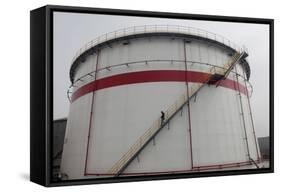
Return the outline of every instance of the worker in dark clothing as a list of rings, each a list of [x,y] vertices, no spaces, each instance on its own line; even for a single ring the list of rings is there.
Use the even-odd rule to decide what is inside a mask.
[[[162,125],[165,119],[165,114],[162,110],[161,113],[161,123]]]

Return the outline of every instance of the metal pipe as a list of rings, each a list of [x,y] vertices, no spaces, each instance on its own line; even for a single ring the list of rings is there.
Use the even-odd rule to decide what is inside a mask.
[[[247,155],[250,161],[251,158],[250,155],[248,140],[247,134],[245,121],[244,116],[244,112],[242,102],[242,98],[240,92],[238,91],[239,98],[240,102],[241,113],[242,117],[243,127],[245,136],[247,151]],[[237,84],[236,84],[238,87],[239,89],[239,81],[237,73],[237,68],[236,66],[234,67],[236,74],[236,78]]]
[[[257,139],[256,136],[254,125],[253,117],[251,108],[248,89],[246,84],[245,73],[243,69],[244,83],[246,89],[246,93],[248,104],[250,115],[252,127],[252,129],[254,137],[255,144],[257,156],[258,163],[260,160],[260,155],[259,157],[258,147],[256,139]]]
[[[191,167],[193,170],[193,156],[192,143],[192,139],[191,122],[191,116],[189,97],[189,85],[187,79],[187,73],[185,73],[185,78],[187,93],[187,102],[188,118],[188,127],[189,137],[190,153]],[[185,67],[185,71],[187,71],[187,62],[186,49],[186,45],[185,41],[183,41],[184,43],[184,55]]]
[[[88,175],[87,172],[88,157],[89,149],[89,145],[91,134],[91,130],[93,122],[92,121],[93,117],[94,101],[95,95],[95,91],[93,91],[92,94],[91,108],[90,113],[89,125],[87,141],[86,154],[84,170],[84,176]],[[97,73],[99,57],[99,51],[97,51],[96,67],[94,81],[97,79]]]

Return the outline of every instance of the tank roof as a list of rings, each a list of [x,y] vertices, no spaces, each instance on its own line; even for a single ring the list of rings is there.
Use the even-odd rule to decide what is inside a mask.
[[[196,28],[183,26],[173,25],[146,25],[142,26],[135,26],[118,30],[102,35],[91,41],[81,48],[77,52],[72,60],[72,64],[70,70],[70,79],[72,84],[74,82],[74,78],[75,72],[80,63],[83,63],[88,55],[91,55],[104,46],[107,46],[112,43],[115,42],[132,39],[139,38],[155,36],[166,36],[176,38],[180,38],[193,39],[201,41],[206,41],[228,50],[232,53],[238,52],[245,51],[247,52],[246,48],[242,49],[234,43],[228,39],[220,35],[200,29]],[[245,57],[240,64],[245,71],[247,79],[251,78],[250,77],[250,67]]]

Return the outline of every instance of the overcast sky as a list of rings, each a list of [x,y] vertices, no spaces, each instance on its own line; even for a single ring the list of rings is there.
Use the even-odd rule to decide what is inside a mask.
[[[252,97],[250,98],[257,137],[269,135],[269,25],[257,24],[222,22],[188,20],[172,19],[164,19],[140,17],[114,16],[91,14],[65,13],[57,12],[54,15],[54,77],[54,119],[67,117],[69,109],[69,102],[66,95],[67,89],[70,85],[69,72],[71,61],[77,50],[81,48],[86,43],[105,33],[132,26],[143,25],[167,25],[165,24],[188,26],[202,29],[219,34],[227,38],[241,46],[244,45],[249,49],[249,55],[248,59],[251,69],[251,73],[250,82],[253,86],[254,91]]]

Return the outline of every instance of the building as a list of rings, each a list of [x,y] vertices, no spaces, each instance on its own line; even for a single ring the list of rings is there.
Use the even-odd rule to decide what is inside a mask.
[[[52,146],[52,167],[53,179],[58,179],[58,175],[60,171],[61,158],[62,154],[64,138],[65,136],[65,132],[67,120],[67,118],[61,118],[63,119],[58,119],[53,121],[53,127],[52,131],[53,135],[52,140],[53,141]]]
[[[259,137],[258,140],[260,150],[261,156],[263,159],[268,160],[270,159],[270,141],[269,137]]]

